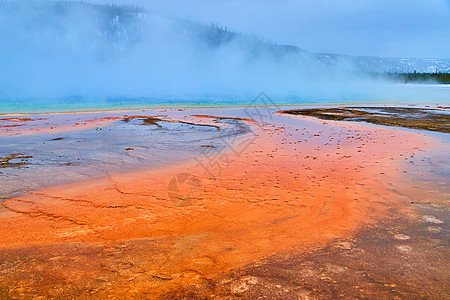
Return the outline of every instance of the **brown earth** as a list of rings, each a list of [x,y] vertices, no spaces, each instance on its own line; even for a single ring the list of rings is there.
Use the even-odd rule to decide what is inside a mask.
[[[370,123],[380,125],[404,127],[408,128],[441,132],[450,133],[450,116],[449,109],[444,107],[434,108],[398,107],[382,107],[349,107],[300,109],[280,111],[281,113],[316,117],[325,120],[353,121]]]

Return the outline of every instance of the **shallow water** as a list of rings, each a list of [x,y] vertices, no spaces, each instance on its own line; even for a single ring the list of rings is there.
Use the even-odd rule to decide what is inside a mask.
[[[350,122],[329,122],[273,113],[274,108],[228,109],[201,109],[140,112],[143,116],[92,126],[86,120],[100,116],[117,117],[126,113],[135,116],[139,112],[45,116],[46,120],[29,121],[28,128],[18,127],[24,134],[11,131],[0,140],[10,142],[16,151],[26,149],[35,154],[26,169],[10,169],[30,173],[29,180],[58,180],[58,176],[108,177],[102,179],[32,191],[2,203],[2,235],[0,295],[19,295],[53,294],[60,298],[71,297],[73,293],[101,297],[105,295],[147,297],[162,294],[161,298],[204,297],[215,295],[221,298],[256,298],[261,295],[274,298],[335,298],[337,294],[347,298],[414,298],[420,295],[430,298],[447,298],[445,257],[448,252],[449,143],[447,134],[435,133]],[[177,166],[165,172],[133,172],[117,175],[112,172],[192,159],[214,146],[223,150],[222,140],[248,131],[241,118],[252,117],[261,123],[246,121],[258,138],[238,155],[229,150],[231,163],[214,179],[195,163]],[[201,195],[183,206],[168,196],[168,182],[181,172],[190,172],[201,180]],[[89,127],[45,133],[35,130],[55,118],[77,120]],[[186,123],[155,122],[163,114]],[[10,181],[6,185],[27,188],[28,180]],[[64,166],[80,157],[82,165]],[[193,115],[204,121],[200,126]]]
[[[105,125],[68,131],[0,136],[0,157],[2,161],[0,168],[0,198],[6,199],[20,194],[24,191],[71,182],[90,180],[107,176],[111,173],[133,171],[149,168],[162,167],[191,160],[209,148],[221,149],[225,147],[222,141],[223,138],[247,133],[251,130],[242,121],[233,119],[221,120],[222,126],[219,131],[214,125],[210,125],[164,122],[149,122],[144,117],[136,119],[117,120]],[[65,115],[69,120],[77,115]]]
[[[374,103],[391,104],[420,104],[445,105],[450,103],[450,85],[418,84],[384,84],[375,87],[361,88],[344,92],[338,92],[332,88],[324,86],[322,90],[312,93],[306,89],[303,94],[278,94],[269,90],[265,93],[261,94],[200,95],[155,97],[109,97],[79,96],[54,98],[50,97],[16,98],[0,98],[0,114],[36,113],[82,111],[124,109],[199,107],[228,107],[262,105],[317,105]]]

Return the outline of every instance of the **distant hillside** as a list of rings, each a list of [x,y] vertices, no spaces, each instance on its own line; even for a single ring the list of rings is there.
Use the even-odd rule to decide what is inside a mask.
[[[44,43],[49,44],[58,42],[69,36],[73,39],[72,43],[85,43],[84,48],[93,47],[106,42],[114,41],[123,45],[125,42],[131,44],[140,40],[143,33],[142,20],[148,17],[147,13],[141,8],[129,6],[99,5],[77,2],[45,1],[31,1],[7,1],[0,3],[0,22],[1,26],[0,35],[3,41],[9,38],[8,42],[18,41],[27,43],[26,39],[32,40],[42,38]],[[97,28],[97,32],[88,32],[88,26]],[[83,15],[83,21],[73,17]]]
[[[87,22],[95,22],[99,31],[86,37],[86,47],[94,48],[114,42],[111,51],[120,51],[142,40],[144,36],[153,33],[143,26],[144,21],[174,28],[178,31],[183,38],[194,39],[204,47],[212,49],[233,43],[238,44],[247,51],[249,59],[257,59],[261,57],[269,57],[275,60],[282,60],[287,57],[294,63],[312,68],[319,67],[336,68],[368,72],[427,73],[450,73],[450,59],[426,59],[386,58],[362,56],[350,56],[335,54],[315,53],[293,46],[271,44],[252,37],[231,32],[226,29],[211,25],[206,25],[188,21],[171,19],[153,15],[138,7],[109,5],[99,5],[76,2],[22,1],[10,1],[0,3],[0,11],[10,17],[1,20],[3,28],[14,28],[14,22],[18,21],[26,25],[31,32],[41,33],[41,37],[51,41],[58,38],[63,31],[75,32],[83,29],[82,24],[73,24],[72,28],[63,22],[76,11],[83,11]],[[24,13],[29,17],[25,20],[18,20],[13,17],[23,18]]]
[[[340,62],[349,63],[354,68],[361,71],[373,72],[398,73],[450,73],[450,59],[415,58],[386,58],[367,56],[350,56],[331,54],[316,54],[316,58],[324,63],[333,64]]]
[[[335,54],[313,53],[298,47],[269,43],[256,37],[230,31],[226,28],[184,20],[163,17],[133,6],[98,5],[75,2],[40,1],[16,1],[0,2],[0,56],[2,60],[0,76],[0,102],[13,101],[15,105],[22,105],[24,99],[87,99],[86,101],[99,102],[93,99],[182,99],[242,99],[258,93],[262,90],[276,97],[294,99],[347,99],[384,97],[394,95],[396,99],[403,93],[390,92],[390,87],[386,88],[385,79],[390,78],[400,82],[410,82],[413,78],[394,76],[386,73],[449,73],[450,60],[414,59],[402,59],[348,56]],[[410,98],[428,95],[409,91],[405,94]],[[427,78],[424,82],[440,82],[437,77]],[[374,78],[373,73],[382,74]]]
[[[450,84],[450,73],[419,73],[416,72],[412,73],[386,73],[382,75],[387,78],[407,83],[414,83],[418,82],[427,83],[433,83]]]

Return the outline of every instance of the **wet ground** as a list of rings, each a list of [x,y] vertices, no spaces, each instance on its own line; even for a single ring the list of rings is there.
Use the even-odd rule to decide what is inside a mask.
[[[407,107],[341,107],[337,108],[313,108],[289,110],[282,111],[282,113],[297,115],[310,116],[316,117],[325,120],[330,120],[351,121],[364,122],[381,125],[403,127],[416,129],[450,133],[450,109],[443,107],[429,108]]]
[[[230,119],[219,120],[215,123],[196,123],[172,120],[161,113],[151,116],[136,111],[134,115],[111,113],[81,115],[83,119],[79,119],[78,115],[65,115],[65,119],[58,115],[36,116],[32,118],[0,118],[0,125],[19,123],[21,127],[13,132],[0,129],[0,201],[33,189],[76,181],[91,180],[104,177],[113,172],[121,172],[159,167],[182,162],[199,156],[206,146],[221,148],[225,147],[220,141],[226,137],[244,134],[250,131],[249,127],[240,120]],[[91,126],[83,126],[91,123]]]
[[[21,194],[4,200],[0,209],[0,298],[136,298],[203,298],[332,299],[336,298],[401,299],[445,299],[449,297],[449,212],[450,144],[448,134],[392,128],[349,122],[306,120],[297,115],[267,114],[263,122],[251,121],[246,113],[240,110],[200,110],[165,112],[168,122],[162,122],[154,112],[124,121],[123,113],[104,123],[71,131],[40,133],[35,138],[57,143],[72,139],[71,134],[88,136],[87,152],[92,154],[81,157],[125,156],[147,140],[136,132],[163,132],[156,141],[177,140],[174,151],[189,161],[173,161],[160,170],[152,166],[152,157],[160,153],[174,156],[163,147],[168,141],[159,145],[139,171],[107,169],[107,176],[48,187],[44,184],[36,188],[23,185]],[[127,140],[122,144],[108,138],[103,141],[112,148],[93,145],[105,130]],[[17,156],[11,160],[7,153],[1,161],[12,165],[0,170],[28,171]],[[28,146],[26,136],[16,133],[5,138],[22,138],[26,146],[39,154],[40,146]],[[36,170],[47,168],[44,158]],[[76,149],[76,143],[59,149]],[[174,126],[172,131],[160,127]]]
[[[269,299],[390,299],[448,299],[450,276],[448,269],[449,248],[448,235],[448,226],[443,226],[441,222],[449,223],[448,210],[439,206],[420,211],[426,216],[405,219],[397,214],[379,222],[376,227],[364,230],[350,239],[342,239],[331,243],[325,247],[300,254],[287,253],[270,257],[256,263],[223,275],[211,281],[167,294],[160,298],[184,298]]]
[[[407,175],[403,184],[399,184],[394,192],[402,197],[407,205],[401,208],[389,208],[388,214],[375,225],[367,226],[350,238],[335,240],[323,247],[316,247],[300,253],[285,252],[271,256],[230,272],[222,274],[213,280],[208,281],[163,295],[161,299],[171,298],[178,299],[368,299],[448,299],[450,295],[450,273],[449,268],[450,248],[449,207],[450,189],[447,182],[439,182],[439,177],[429,173],[428,179],[421,182],[422,191],[407,191],[406,187],[410,184]]]

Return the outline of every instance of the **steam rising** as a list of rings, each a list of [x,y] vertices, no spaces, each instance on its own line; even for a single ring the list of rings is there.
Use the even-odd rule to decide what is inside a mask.
[[[152,15],[140,9],[131,7],[102,6],[67,2],[40,2],[17,2],[0,4],[0,54],[1,60],[0,85],[0,99],[59,98],[69,97],[170,98],[191,98],[210,96],[215,99],[253,96],[262,90],[274,97],[336,101],[366,97],[373,99],[385,97],[396,97],[395,89],[378,88],[385,83],[362,78],[353,72],[353,66],[347,62],[329,65],[317,60],[311,53],[293,47],[273,45],[261,41],[256,38],[237,34],[215,27]],[[415,91],[409,95],[419,96]]]

